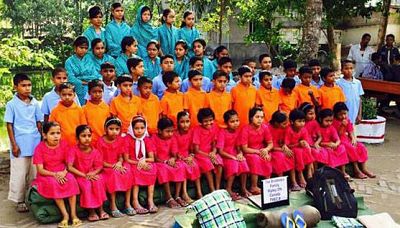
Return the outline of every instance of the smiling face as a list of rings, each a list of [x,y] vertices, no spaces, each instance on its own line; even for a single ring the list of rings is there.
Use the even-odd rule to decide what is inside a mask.
[[[200,122],[202,123],[200,123],[203,128],[210,130],[213,126],[214,122],[214,119],[211,115],[210,117],[206,117]]]

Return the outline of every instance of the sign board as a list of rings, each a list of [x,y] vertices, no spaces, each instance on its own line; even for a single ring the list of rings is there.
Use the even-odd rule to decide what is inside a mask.
[[[282,176],[284,177],[279,177],[267,179],[262,180],[261,195],[252,196],[248,197],[250,201],[258,207],[263,210],[265,209],[272,208],[280,206],[289,205],[289,185],[287,176]]]

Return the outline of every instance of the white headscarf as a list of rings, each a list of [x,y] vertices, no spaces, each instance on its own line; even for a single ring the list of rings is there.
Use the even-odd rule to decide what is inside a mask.
[[[144,140],[144,138],[148,136],[147,125],[147,123],[143,117],[139,116],[134,116],[136,117],[133,117],[131,122],[134,120],[139,119],[144,120],[145,122],[145,131],[142,137],[139,138],[135,136],[132,125],[131,123],[130,125],[127,132],[134,140],[135,138],[135,155],[137,160],[144,159],[146,158],[146,148]],[[142,158],[139,158],[140,148],[143,156]]]

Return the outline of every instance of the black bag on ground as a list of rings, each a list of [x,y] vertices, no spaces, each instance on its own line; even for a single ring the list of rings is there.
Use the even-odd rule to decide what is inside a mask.
[[[308,182],[306,188],[307,194],[311,196],[314,201],[314,205],[319,211],[323,220],[329,220],[333,215],[338,216],[356,218],[358,210],[357,201],[353,193],[355,191],[351,189],[343,174],[337,169],[326,166],[316,170],[313,177]]]

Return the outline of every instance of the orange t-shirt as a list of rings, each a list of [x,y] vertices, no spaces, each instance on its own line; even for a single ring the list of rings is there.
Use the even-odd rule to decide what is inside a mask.
[[[264,118],[265,122],[269,122],[271,118],[273,113],[279,110],[279,105],[282,103],[281,98],[277,89],[273,88],[270,90],[266,89],[262,85],[258,91],[257,90],[256,100],[256,104],[263,107],[264,114]]]
[[[239,82],[231,91],[233,105],[233,109],[238,113],[240,122],[240,126],[243,126],[249,123],[248,118],[249,120],[249,110],[255,106],[256,96],[256,88],[252,85],[248,86],[248,87]]]
[[[142,110],[144,118],[145,118],[147,123],[148,131],[151,135],[157,133],[157,125],[161,111],[160,102],[158,98],[158,97],[151,93],[149,98],[147,99],[140,97],[141,102]]]
[[[314,96],[318,102],[319,104],[320,102],[320,95],[318,90],[315,86],[311,85],[310,86],[306,86],[302,84],[298,84],[294,89],[293,92],[295,95],[297,99],[297,103],[296,107],[299,107],[302,103],[307,102],[313,105],[314,105],[312,101],[311,97],[308,93],[310,92],[308,91],[312,91]]]
[[[108,117],[110,116],[110,112],[109,107],[106,103],[102,101],[101,103],[97,105],[92,103],[93,102],[88,101],[85,106],[82,107],[87,122],[90,127],[91,127],[92,131],[92,144],[95,145],[95,144],[99,138],[103,136],[105,132],[104,127],[105,122]]]
[[[220,128],[226,128],[226,123],[225,125],[223,116],[225,112],[231,109],[232,109],[232,98],[230,93],[226,92],[221,93],[214,91],[212,91],[206,95],[207,98],[206,103],[207,101],[206,107],[208,107],[213,110],[213,111],[215,115],[215,121]]]
[[[178,91],[176,93],[172,93],[167,91],[165,91],[161,101],[160,103],[163,116],[164,115],[165,115],[172,120],[173,120],[175,127],[177,127],[177,115],[179,112],[184,110],[184,94]]]
[[[280,110],[285,113],[289,116],[290,112],[291,111],[296,108],[297,100],[295,93],[292,92],[290,95],[285,94],[285,93],[282,87],[279,92],[279,95],[282,102],[280,106]]]
[[[82,108],[78,106],[75,102],[69,107],[64,106],[60,101],[57,106],[54,108],[50,114],[49,121],[54,121],[60,124],[61,130],[61,138],[67,141],[71,145],[76,145],[77,141],[76,140],[76,134],[75,136],[76,127],[80,125],[87,124],[85,116]]]
[[[338,102],[345,102],[346,100],[345,96],[342,90],[339,86],[335,85],[332,87],[328,87],[324,85],[319,89],[321,98],[320,97],[321,102],[320,107],[321,105],[321,109],[325,109],[330,108],[328,109],[333,109],[333,106]]]
[[[126,133],[133,117],[142,113],[142,110],[140,98],[136,96],[132,96],[130,100],[128,101],[122,97],[121,93],[111,101],[110,108],[110,113],[114,116],[118,117],[120,119],[122,123],[122,127],[121,131],[122,133]]]
[[[200,109],[206,107],[206,93],[202,90],[197,90],[190,87],[186,93],[184,95],[184,108],[187,109],[190,115],[191,121],[191,126],[198,126],[197,114]]]

